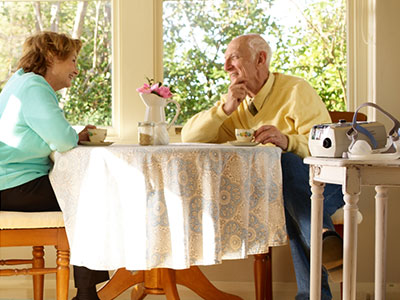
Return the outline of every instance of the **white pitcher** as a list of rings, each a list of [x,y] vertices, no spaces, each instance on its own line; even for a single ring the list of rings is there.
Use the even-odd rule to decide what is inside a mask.
[[[145,116],[145,121],[154,122],[158,128],[156,132],[155,140],[160,141],[160,142],[156,144],[168,144],[169,141],[165,138],[168,134],[168,130],[175,122],[180,112],[180,107],[179,103],[171,98],[166,99],[152,93],[147,94],[145,93],[139,93],[142,100],[146,107]],[[172,101],[176,106],[176,113],[174,117],[170,123],[166,123],[165,116],[165,109],[166,105]],[[159,137],[156,136],[159,135]]]
[[[143,93],[139,93],[141,98],[144,103],[146,107],[145,117],[145,121],[149,121],[157,123],[161,122],[165,122],[165,108],[168,103],[173,102],[177,106],[176,113],[172,121],[167,125],[167,130],[173,125],[177,118],[180,112],[180,107],[179,103],[171,98],[167,99],[152,93],[147,94]]]

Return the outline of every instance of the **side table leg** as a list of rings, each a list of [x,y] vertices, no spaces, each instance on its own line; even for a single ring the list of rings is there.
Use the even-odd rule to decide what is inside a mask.
[[[320,169],[316,166],[310,165],[310,182],[312,194],[311,197],[311,233],[310,266],[310,300],[321,300],[321,290],[322,246],[322,237],[323,215],[323,193],[325,184],[313,180],[314,176],[318,174]]]
[[[343,300],[356,300],[356,279],[357,257],[357,223],[358,205],[360,190],[360,173],[358,169],[353,167],[348,167],[346,170],[346,177],[343,185],[344,203],[345,201],[344,212],[344,233],[343,256]]]
[[[376,194],[375,198],[376,202],[376,207],[375,230],[375,300],[385,300],[385,296],[386,274],[386,245],[387,223],[387,213],[388,191],[387,187],[379,186],[375,186]]]

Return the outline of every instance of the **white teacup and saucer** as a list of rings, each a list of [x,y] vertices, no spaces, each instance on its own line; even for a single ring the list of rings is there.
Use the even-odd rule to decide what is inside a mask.
[[[113,142],[109,142],[105,141],[105,139],[107,135],[107,129],[95,128],[89,128],[88,131],[89,141],[81,141],[80,144],[90,146],[107,146],[113,144]]]
[[[236,140],[234,141],[229,141],[230,144],[234,146],[255,146],[259,144],[259,142],[257,142],[253,141],[254,137],[254,134],[255,130],[253,129],[235,129],[235,134]]]

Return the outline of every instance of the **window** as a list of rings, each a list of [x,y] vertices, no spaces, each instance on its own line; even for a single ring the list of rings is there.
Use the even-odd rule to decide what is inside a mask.
[[[182,125],[192,114],[212,106],[222,93],[226,92],[229,81],[223,69],[223,55],[228,42],[236,36],[246,33],[260,33],[270,44],[274,52],[271,62],[271,70],[299,76],[310,82],[320,95],[329,110],[345,110],[354,107],[354,85],[348,93],[347,77],[354,74],[354,61],[348,71],[347,21],[351,24],[361,23],[363,19],[351,17],[347,20],[348,13],[346,6],[350,6],[350,11],[356,11],[360,9],[353,0],[316,0],[242,1],[238,0],[226,1],[189,1],[163,0],[164,81],[175,89],[175,98],[181,105],[182,111],[179,121]],[[169,118],[174,115],[173,106],[168,113]],[[353,39],[349,47],[353,48]],[[355,37],[350,33],[350,40]],[[359,53],[362,49],[356,49]],[[367,14],[362,17],[366,19]]]
[[[111,38],[112,19],[111,0],[95,0],[91,1],[31,1],[27,2],[17,1],[6,1],[0,2],[0,24],[2,31],[0,38],[0,87],[1,89],[15,71],[22,49],[22,45],[26,37],[37,31],[48,30],[70,34],[72,37],[82,39],[83,45],[78,60],[80,73],[69,89],[62,90],[59,94],[60,101],[63,106],[67,118],[73,125],[82,125],[89,124],[108,126],[112,125],[112,84],[111,71],[112,67]]]

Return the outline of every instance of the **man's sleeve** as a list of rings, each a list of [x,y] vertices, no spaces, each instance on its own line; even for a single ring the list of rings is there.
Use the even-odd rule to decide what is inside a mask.
[[[309,134],[313,126],[317,124],[330,123],[331,121],[330,117],[325,104],[313,88],[307,82],[300,88],[295,90],[292,96],[293,98],[292,104],[293,102],[292,111],[289,113],[293,116],[294,128],[294,134],[288,135],[288,146],[287,151],[292,152],[303,158],[309,156],[308,140]]]
[[[224,122],[228,120],[229,116],[226,115],[222,108],[224,101],[222,100],[216,103],[213,107],[208,110],[200,112],[187,121],[182,130],[182,141],[185,142],[213,143],[220,143],[229,140],[229,129],[228,131]]]

